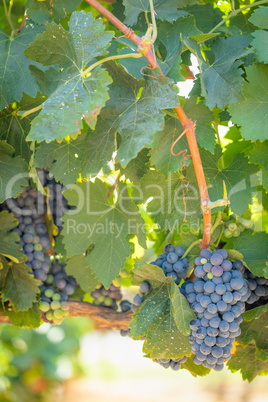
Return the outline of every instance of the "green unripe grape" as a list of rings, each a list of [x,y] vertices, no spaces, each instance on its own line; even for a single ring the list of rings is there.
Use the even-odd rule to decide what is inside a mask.
[[[119,287],[121,286],[122,282],[122,278],[119,276],[117,276],[112,282],[114,286]]]
[[[238,237],[240,235],[240,231],[238,227],[237,229],[233,231],[233,237]]]
[[[101,301],[100,303],[98,299],[94,299],[93,304],[98,306],[99,305],[101,304]]]
[[[202,265],[203,264],[207,263],[207,259],[206,258],[202,258],[200,261]]]
[[[100,289],[102,286],[101,282],[100,285],[99,283],[96,287],[96,289]]]
[[[48,284],[52,284],[54,280],[53,275],[49,274],[47,277],[46,282]]]
[[[61,303],[58,301],[52,301],[50,305],[52,310],[60,309],[61,307]]]
[[[112,299],[108,296],[106,296],[104,302],[105,306],[109,307],[110,306],[113,304],[113,299]]]
[[[127,278],[128,276],[128,271],[126,269],[122,269],[120,272],[121,279],[122,278]]]
[[[52,289],[46,289],[44,293],[45,296],[49,298],[52,298],[54,294],[54,290]]]
[[[53,312],[52,311],[48,311],[46,314],[46,316],[47,320],[52,321],[53,319]]]
[[[55,318],[54,316],[53,321],[53,323],[57,325],[60,325],[62,323],[63,319],[61,318]]]
[[[69,304],[66,302],[62,302],[61,305],[61,310],[65,311],[69,311]]]
[[[41,244],[39,243],[38,243],[34,245],[34,251],[42,251],[43,248]]]
[[[239,223],[238,228],[240,231],[240,233],[244,231],[245,229],[245,228],[241,223],[240,225]]]
[[[250,220],[243,218],[239,217],[237,218],[240,223],[245,227],[243,228],[249,229],[253,226],[253,222]]]
[[[232,230],[231,232],[227,227],[224,231],[224,236],[227,238],[231,238],[233,234]]]
[[[233,231],[237,229],[237,225],[233,222],[229,222],[227,226],[229,230],[233,232]]]
[[[97,298],[97,299],[100,303],[104,302],[105,298],[105,295],[102,295]]]
[[[64,314],[64,312],[60,309],[56,309],[53,313],[53,317],[56,318],[60,319],[63,318]]]
[[[53,301],[60,301],[61,297],[59,293],[55,293],[52,297]]]
[[[43,312],[48,312],[50,309],[50,304],[47,302],[41,302],[40,306],[40,310]]]
[[[212,280],[211,279],[215,276],[211,273],[213,272],[208,272],[207,275],[208,279]]]

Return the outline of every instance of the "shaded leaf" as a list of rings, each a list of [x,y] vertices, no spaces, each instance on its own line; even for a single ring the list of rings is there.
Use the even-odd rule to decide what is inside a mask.
[[[25,262],[28,258],[21,252],[23,249],[17,242],[19,241],[19,237],[17,233],[10,231],[18,225],[18,220],[14,218],[13,214],[9,213],[6,211],[1,211],[0,214],[0,253],[6,257],[17,263],[21,262]]]
[[[32,307],[25,311],[21,311],[17,312],[12,309],[10,311],[6,310],[4,314],[4,315],[8,316],[10,321],[12,325],[14,325],[18,327],[22,327],[28,329],[38,328],[41,324],[41,315],[39,307],[39,303],[35,302],[34,302]]]
[[[9,299],[13,306],[15,310],[20,311],[27,310],[32,307],[33,302],[35,301],[36,297],[39,292],[40,281],[37,280],[29,274],[32,272],[28,265],[21,263],[8,262],[5,258],[2,258],[3,268],[1,271],[0,282],[0,287],[2,295],[4,300]]]
[[[35,0],[28,0],[26,4],[27,13],[29,18],[38,24],[44,24],[52,18],[57,22],[67,16],[67,14],[73,12],[77,8],[81,1],[82,0],[54,0],[52,3],[51,0],[41,0],[43,1]]]
[[[72,257],[66,261],[65,269],[67,274],[73,276],[82,289],[86,292],[89,293],[93,291],[99,283],[99,281],[92,272],[90,268],[87,263],[87,257],[81,254],[76,256]]]
[[[247,78],[248,82],[244,81],[243,86],[243,91],[244,99],[239,103],[230,106],[228,109],[232,117],[232,121],[241,126],[241,133],[244,138],[248,140],[254,141],[258,140],[262,141],[266,140],[268,127],[268,95],[267,91],[268,81],[268,65],[254,65],[246,68]]]
[[[108,188],[97,178],[95,183],[89,182],[78,184],[72,189],[64,191],[64,195],[70,205],[78,206],[78,211],[72,211],[64,215],[63,220],[64,224],[62,233],[64,237],[63,242],[69,257],[85,252],[90,245],[94,243],[94,248],[87,257],[87,264],[90,265],[97,278],[103,283],[105,287],[109,287],[112,281],[124,266],[125,261],[130,254],[130,245],[126,238],[128,234],[136,234],[141,245],[146,249],[146,243],[145,232],[143,226],[143,221],[139,214],[138,208],[128,196],[127,187],[120,184],[116,187],[119,195],[115,205],[109,204],[107,197]]]
[[[250,17],[249,19],[251,23],[258,27],[263,29],[267,29],[268,27],[268,10],[267,6],[261,6],[256,9],[255,9],[253,13]]]
[[[257,142],[254,146],[250,154],[250,161],[261,166],[261,173],[260,171],[262,184],[267,190],[268,188],[268,160],[267,156],[268,152],[268,141],[266,141],[262,143]]]

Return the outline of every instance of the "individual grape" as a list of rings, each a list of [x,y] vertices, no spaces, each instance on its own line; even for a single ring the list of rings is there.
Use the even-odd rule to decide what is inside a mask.
[[[144,294],[145,294],[149,293],[151,288],[149,283],[147,282],[142,282],[140,285],[140,291]]]
[[[167,243],[169,244],[165,245],[164,250],[166,254],[173,253],[175,252],[175,248],[174,245],[171,244],[171,243]]]
[[[210,260],[211,264],[215,266],[220,266],[222,264],[223,260],[223,256],[219,253],[216,252],[212,254]]]
[[[173,264],[178,261],[178,257],[176,253],[174,252],[172,252],[168,254],[167,257],[167,261],[171,264]]]
[[[185,248],[181,246],[177,246],[175,249],[175,253],[176,253],[178,257],[182,257],[183,256],[185,252]]]
[[[230,310],[229,312],[225,312],[222,317],[224,321],[228,321],[226,322],[231,323],[234,319],[235,318],[233,313]]]

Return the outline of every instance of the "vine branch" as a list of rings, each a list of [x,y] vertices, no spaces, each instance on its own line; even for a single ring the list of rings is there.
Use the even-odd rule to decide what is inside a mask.
[[[204,227],[203,238],[201,245],[201,249],[209,247],[211,234],[211,210],[206,208],[209,202],[209,197],[204,172],[199,152],[195,134],[195,124],[187,116],[180,105],[174,109],[179,118],[185,132],[190,150],[198,183],[201,200],[201,206],[203,210]],[[119,20],[109,11],[105,8],[96,0],[87,0],[85,1],[98,11],[108,20],[138,46],[138,52],[141,52],[146,58],[152,68],[160,68],[156,60],[154,51],[153,50],[153,44],[146,41],[139,37],[129,28]]]
[[[97,306],[85,302],[73,301],[69,301],[69,317],[87,317],[93,320],[96,324],[98,328],[106,329],[115,329],[113,330],[127,329],[130,322],[132,318],[131,311],[125,313],[117,312],[109,308]],[[0,323],[9,323],[9,318],[1,313],[0,314]],[[41,319],[46,322],[50,322],[45,318],[44,314]]]

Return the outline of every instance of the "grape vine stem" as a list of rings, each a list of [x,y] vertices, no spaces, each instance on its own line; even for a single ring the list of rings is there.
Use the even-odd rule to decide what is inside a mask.
[[[110,308],[103,307],[93,305],[85,302],[75,301],[69,301],[69,317],[84,317],[91,318],[95,322],[97,329],[115,329],[113,330],[127,329],[130,322],[132,318],[131,311],[124,313],[115,311]],[[1,313],[0,314],[0,324],[9,322],[9,318]],[[46,322],[50,322],[45,317],[45,315],[42,316],[42,321]]]
[[[186,135],[192,159],[199,188],[201,202],[201,206],[203,210],[203,218],[204,222],[203,237],[201,245],[201,250],[205,248],[209,247],[211,235],[211,210],[207,209],[206,208],[209,202],[209,197],[203,168],[197,143],[195,133],[195,123],[189,119],[180,105],[174,109],[182,125]],[[136,44],[138,48],[138,52],[141,52],[146,58],[152,68],[160,68],[156,60],[153,44],[136,35],[134,32],[119,20],[96,0],[84,0],[93,7],[108,20],[125,35]]]

